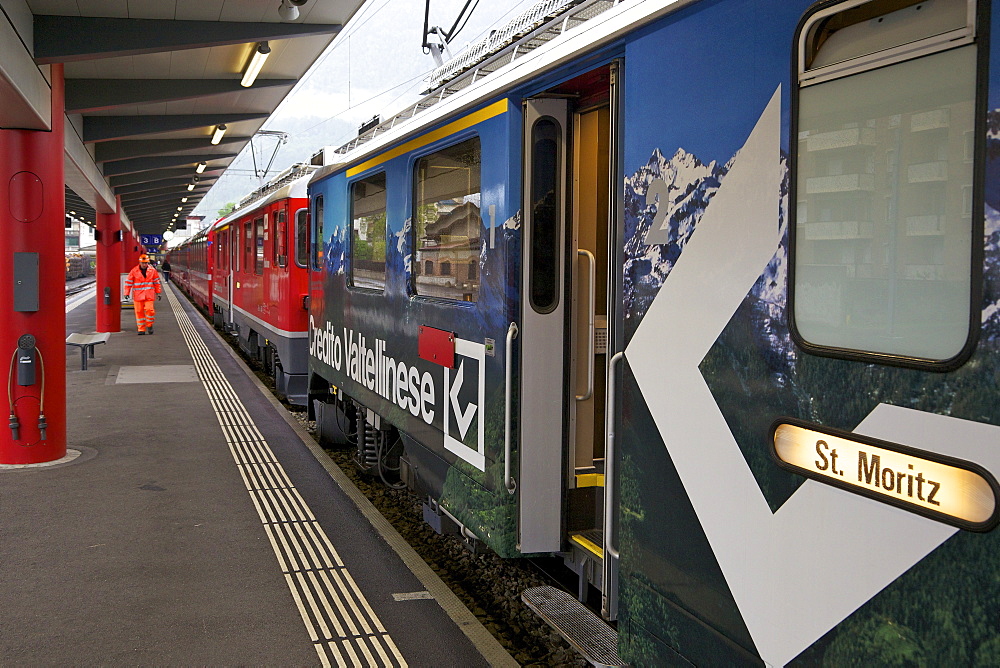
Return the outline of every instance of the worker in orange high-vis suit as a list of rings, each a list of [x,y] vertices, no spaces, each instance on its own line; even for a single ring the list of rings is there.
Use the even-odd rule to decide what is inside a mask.
[[[131,296],[134,301],[134,307],[138,332],[138,335],[153,334],[153,327],[155,316],[154,302],[161,298],[162,288],[158,272],[149,263],[149,258],[145,253],[139,256],[139,264],[131,270],[125,282],[124,289],[124,294],[127,300]]]

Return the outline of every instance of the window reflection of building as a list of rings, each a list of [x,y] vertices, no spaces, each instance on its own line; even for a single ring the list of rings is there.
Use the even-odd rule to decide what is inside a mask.
[[[418,294],[455,300],[474,301],[478,300],[479,284],[478,261],[481,241],[480,188],[479,178],[480,168],[479,139],[473,138],[421,159],[417,167],[417,207],[415,219],[415,286]]]

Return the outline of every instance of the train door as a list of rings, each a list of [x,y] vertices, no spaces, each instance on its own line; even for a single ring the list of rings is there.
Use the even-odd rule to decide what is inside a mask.
[[[521,552],[555,551],[569,553],[581,577],[580,599],[585,598],[587,581],[604,590],[604,511],[605,393],[608,320],[611,289],[608,272],[612,221],[612,65],[585,74],[525,103],[524,146],[524,276],[525,301],[522,310],[521,344],[522,363],[520,534]]]
[[[230,269],[226,278],[227,292],[227,296],[229,304],[227,312],[225,327],[227,331],[231,331],[234,326],[233,316],[235,303],[235,282],[237,273],[241,268],[240,258],[241,244],[241,225],[237,222],[230,224],[229,233],[229,243],[231,255]]]

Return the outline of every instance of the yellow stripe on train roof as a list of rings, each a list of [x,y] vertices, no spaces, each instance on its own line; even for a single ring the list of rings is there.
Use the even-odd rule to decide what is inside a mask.
[[[422,135],[408,142],[389,150],[347,170],[346,175],[351,177],[398,156],[414,150],[489,119],[508,112],[508,99],[503,99],[480,110],[470,114],[431,132]]]

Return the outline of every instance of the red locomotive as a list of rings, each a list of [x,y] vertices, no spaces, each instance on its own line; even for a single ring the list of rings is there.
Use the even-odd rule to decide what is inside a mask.
[[[216,327],[237,335],[240,347],[274,378],[278,392],[292,404],[305,405],[307,389],[308,251],[308,205],[306,185],[316,165],[296,164],[240,202],[236,210],[170,253],[169,257],[177,283],[197,303],[210,314]]]

